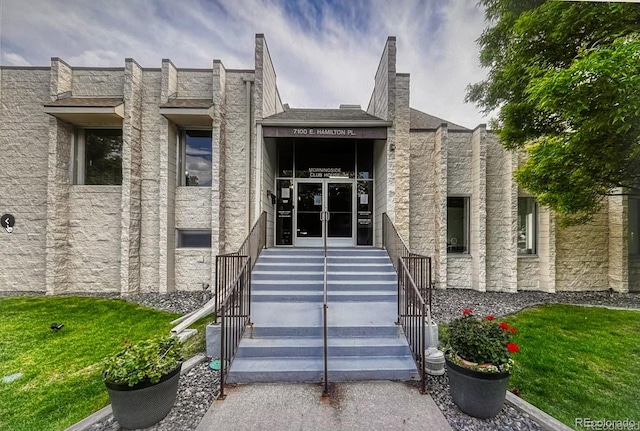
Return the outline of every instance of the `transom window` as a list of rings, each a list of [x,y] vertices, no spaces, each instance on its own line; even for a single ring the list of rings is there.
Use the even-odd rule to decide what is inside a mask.
[[[632,255],[640,255],[640,197],[630,197],[628,200],[628,215],[629,219],[628,230],[628,237],[629,241],[628,246],[628,252]]]
[[[518,217],[517,224],[518,228],[517,239],[518,254],[523,255],[531,255],[537,253],[537,205],[534,197],[518,197]]]
[[[122,185],[122,152],[123,142],[121,129],[77,129],[74,153],[74,184],[95,185]]]
[[[469,204],[470,200],[469,197],[447,197],[447,252],[452,253],[469,254]]]
[[[180,168],[179,173],[178,185],[183,186],[193,186],[210,187],[212,183],[212,134],[211,130],[192,130],[188,129],[182,131],[180,136],[179,155],[179,164]]]

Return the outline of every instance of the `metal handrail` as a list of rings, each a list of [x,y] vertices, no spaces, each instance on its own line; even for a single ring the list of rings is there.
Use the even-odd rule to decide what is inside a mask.
[[[218,259],[222,257],[235,256],[247,256],[251,258],[250,272],[257,261],[262,249],[266,248],[266,226],[267,216],[266,211],[262,213],[237,251],[216,256],[215,280],[216,279],[214,296],[215,306],[215,311],[218,312],[222,304],[228,296],[230,289],[240,272],[240,268],[235,260]]]
[[[425,351],[426,319],[428,312],[427,305],[420,292],[406,262],[409,259],[415,259],[418,257],[403,257],[399,259],[400,270],[398,274],[398,300],[401,310],[398,316],[398,322],[401,324],[419,367],[419,371],[421,378],[421,392],[426,394],[426,364]]]
[[[250,256],[225,256],[225,258],[237,259],[241,262],[240,269],[240,274],[236,278],[230,293],[221,306],[219,314],[221,329],[220,370],[220,392],[219,399],[224,399],[225,395],[224,391],[226,375],[237,352],[240,341],[250,320],[251,284],[251,268],[252,264]]]
[[[432,286],[431,257],[419,255],[411,252],[386,213],[383,213],[383,245],[390,257],[398,275],[398,324],[402,326],[406,337],[415,359],[419,366],[421,380],[422,392],[426,392],[426,369],[425,346],[426,324],[427,319],[431,325]]]
[[[323,396],[329,396],[328,360],[328,300],[327,277],[327,224],[329,217],[329,212],[326,211],[321,214],[321,218],[323,225],[323,249],[324,253],[323,266],[323,354],[324,376],[324,383]]]

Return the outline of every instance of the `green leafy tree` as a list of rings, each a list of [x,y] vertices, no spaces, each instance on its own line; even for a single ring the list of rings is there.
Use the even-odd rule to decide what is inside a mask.
[[[487,79],[468,87],[467,100],[474,102],[487,113],[498,110],[498,117],[491,123],[504,145],[509,150],[524,149],[528,152],[527,162],[516,171],[516,179],[521,186],[536,195],[539,202],[552,208],[565,224],[580,223],[590,219],[601,206],[603,198],[619,188],[630,190],[640,188],[640,4],[625,3],[577,2],[546,0],[480,0],[490,24],[479,39],[481,64],[490,69]]]

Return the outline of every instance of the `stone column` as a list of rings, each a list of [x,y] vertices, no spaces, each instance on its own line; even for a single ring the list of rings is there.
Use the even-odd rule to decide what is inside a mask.
[[[121,293],[126,294],[139,292],[140,286],[140,246],[141,224],[141,143],[142,115],[141,111],[142,101],[142,68],[132,59],[125,59],[124,105],[125,109],[123,123],[123,147],[122,164],[123,171],[121,205],[121,267]]]
[[[471,209],[472,218],[471,223],[471,244],[472,266],[472,288],[482,292],[486,291],[487,269],[486,264],[487,242],[487,184],[486,180],[487,168],[486,127],[484,124],[479,126],[473,131],[472,140],[472,186]]]
[[[435,252],[434,272],[436,287],[441,288],[447,288],[447,213],[448,177],[448,154],[447,149],[448,127],[446,123],[442,123],[436,132],[435,147],[436,191],[436,195],[435,203],[436,207],[434,224],[436,233]]]
[[[49,147],[47,193],[46,250],[46,273],[45,277],[46,293],[50,295],[66,291],[68,287],[68,247],[69,225],[69,191],[71,180],[71,166],[73,158],[72,150],[73,146],[73,126],[51,117],[49,121]],[[71,92],[73,75],[72,68],[59,58],[51,58],[50,93],[51,102],[56,100],[58,95]]]

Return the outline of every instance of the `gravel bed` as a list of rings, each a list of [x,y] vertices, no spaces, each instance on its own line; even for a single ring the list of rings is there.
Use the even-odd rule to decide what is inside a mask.
[[[624,294],[604,292],[566,292],[551,294],[536,292],[501,293],[489,292],[484,293],[468,290],[447,289],[433,291],[433,317],[439,323],[448,321],[461,315],[464,308],[471,308],[478,314],[491,314],[502,316],[514,313],[524,308],[543,303],[565,303],[640,309],[640,293]],[[219,373],[210,369],[207,361],[195,367],[181,377],[176,405],[165,419],[148,430],[165,431],[185,431],[194,430],[219,392]],[[531,418],[506,404],[495,418],[486,420],[476,419],[461,412],[454,404],[449,394],[447,374],[443,376],[429,376],[427,383],[428,391],[454,430],[543,430]],[[208,298],[204,292],[177,292],[164,295],[152,294],[130,295],[121,299],[163,310],[184,313],[192,311],[200,307]],[[117,431],[121,429],[110,414],[107,418],[89,428],[90,431]],[[96,294],[91,296],[118,298],[118,294]],[[35,294],[32,292],[12,292],[10,296]],[[8,296],[0,292],[0,296]]]

